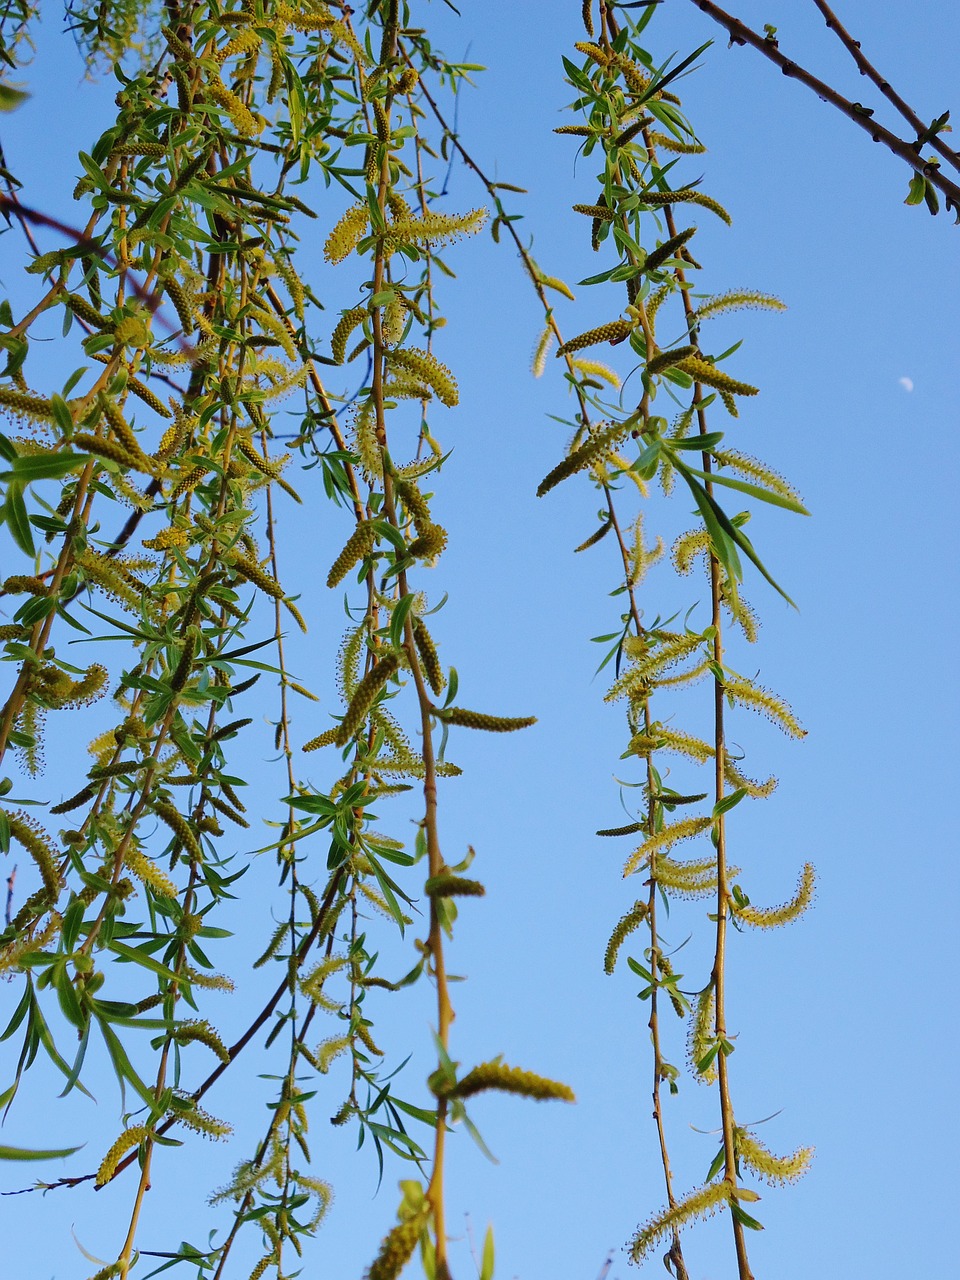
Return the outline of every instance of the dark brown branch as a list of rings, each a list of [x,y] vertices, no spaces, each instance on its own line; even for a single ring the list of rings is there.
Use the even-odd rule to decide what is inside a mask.
[[[916,132],[917,140],[925,136],[929,128],[863,54],[860,42],[854,39],[842,24],[825,0],[812,0],[824,17],[826,26],[835,33],[853,58],[861,74],[868,77],[878,88]],[[926,143],[935,150],[956,169],[960,172],[960,154],[948,147],[936,133],[926,138]]]
[[[915,143],[909,143],[872,119],[872,112],[858,103],[852,102],[807,70],[781,53],[775,40],[765,38],[709,0],[691,0],[698,8],[727,30],[732,44],[752,46],[780,68],[783,74],[802,83],[868,133],[874,142],[881,143],[923,177],[944,195],[947,208],[960,215],[960,187],[939,172],[938,164],[922,158]]]

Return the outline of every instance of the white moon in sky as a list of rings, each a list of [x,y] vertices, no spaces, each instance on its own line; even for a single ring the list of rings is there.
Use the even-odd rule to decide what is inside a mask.
[[[898,379],[899,383],[904,390],[911,393],[914,389],[914,384],[911,378],[905,376]]]

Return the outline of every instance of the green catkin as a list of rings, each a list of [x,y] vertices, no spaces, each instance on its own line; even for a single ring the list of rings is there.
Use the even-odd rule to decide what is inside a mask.
[[[547,357],[556,336],[551,325],[547,325],[542,332],[535,348],[531,363],[531,371],[534,377],[538,378],[543,375],[546,365]]]
[[[389,653],[374,665],[358,684],[351,698],[342,722],[337,730],[336,745],[342,747],[354,737],[363,725],[374,702],[381,689],[396,672],[399,666],[399,659],[397,655]]]
[[[557,358],[571,352],[604,342],[615,344],[625,340],[633,329],[632,321],[621,319],[592,328],[560,345],[556,353]]]
[[[101,315],[80,294],[67,294],[66,303],[70,310],[81,319],[98,330],[106,330],[111,328],[111,322]]]
[[[0,408],[6,409],[10,415],[30,421],[50,421],[53,417],[52,402],[48,399],[12,388],[0,388]]]
[[[493,732],[512,732],[531,726],[537,722],[537,717],[504,717],[486,714],[462,708],[451,707],[437,713],[444,723],[468,728]]]
[[[332,588],[338,585],[353,567],[372,553],[376,539],[375,530],[371,521],[362,521],[356,527],[331,568],[327,578],[327,587]]]
[[[128,1127],[113,1144],[100,1164],[95,1179],[95,1187],[99,1188],[105,1186],[113,1177],[122,1156],[134,1147],[139,1145],[147,1138],[149,1131],[148,1127],[144,1125]]]
[[[257,969],[264,965],[278,953],[285,939],[290,928],[290,921],[284,921],[276,929],[263,953],[253,962],[253,968]]]
[[[673,1008],[678,1017],[685,1017],[686,1007],[682,998],[676,988],[675,981],[666,981],[660,984],[666,988],[667,994]],[[676,975],[670,960],[658,950],[656,954],[656,964],[662,977],[668,980],[675,979]]]
[[[92,436],[85,433],[78,433],[73,438],[74,445],[85,452],[117,463],[121,468],[151,474],[155,473],[152,461],[130,453],[114,440]]]
[[[654,146],[675,154],[704,154],[707,149],[704,145],[698,142],[680,140],[669,135],[654,131],[649,134],[650,143]]]
[[[539,1100],[556,1099],[574,1103],[575,1098],[572,1090],[567,1085],[494,1060],[475,1067],[454,1086],[451,1095],[464,1098],[489,1089],[517,1094]]]
[[[306,752],[314,751],[323,747],[335,744],[339,734],[339,727],[332,727],[309,741],[303,745],[302,750]]]
[[[365,1280],[395,1280],[412,1256],[427,1219],[425,1213],[420,1213],[394,1226],[381,1243],[379,1252],[365,1274]]]
[[[178,663],[170,678],[170,686],[172,690],[178,692],[182,691],[190,675],[196,655],[197,647],[197,636],[192,632],[187,638]]]
[[[708,817],[690,817],[664,826],[662,830],[651,836],[628,857],[623,870],[624,877],[632,874],[647,863],[651,855],[670,848],[678,843],[695,837],[711,827],[712,819]]]
[[[410,555],[423,560],[432,560],[439,556],[445,548],[447,543],[447,532],[442,526],[435,524],[429,524],[423,528],[422,532],[408,546],[407,550]]]
[[[659,374],[670,368],[677,366],[695,354],[696,350],[695,346],[689,344],[670,350],[659,352],[650,359],[646,366],[646,373],[651,376]]]
[[[786,479],[777,472],[751,456],[732,450],[714,451],[714,457],[718,465],[729,469],[749,480],[769,489],[773,492],[797,502],[801,502],[800,495]]]
[[[572,207],[573,211],[600,221],[612,221],[616,216],[616,210],[605,205],[575,204]]]
[[[235,571],[251,582],[267,595],[275,599],[283,600],[284,595],[283,589],[278,581],[268,574],[253,560],[239,552],[235,551],[230,551],[230,562]]]
[[[218,796],[208,795],[208,800],[211,805],[236,825],[244,829],[248,829],[250,825],[249,821],[233,808],[224,800]]]
[[[700,1188],[672,1206],[665,1209],[637,1231],[629,1245],[631,1259],[636,1263],[641,1262],[655,1245],[667,1235],[673,1233],[680,1227],[693,1219],[712,1215],[717,1209],[728,1204],[734,1198],[735,1190],[725,1181],[719,1181]]]
[[[179,812],[173,804],[165,800],[154,800],[153,808],[159,818],[171,829],[178,840],[188,851],[195,862],[203,862],[203,856],[201,848],[188,819]]]
[[[814,1147],[800,1147],[789,1156],[777,1156],[747,1130],[738,1128],[735,1133],[736,1150],[740,1160],[752,1171],[771,1185],[780,1185],[797,1180],[807,1172],[814,1154]]]
[[[593,434],[581,445],[560,462],[544,479],[537,488],[537,496],[542,497],[564,480],[596,463],[628,434],[630,427],[622,423],[614,423],[604,426]]]
[[[368,314],[366,307],[358,306],[343,313],[331,336],[331,349],[334,361],[339,365],[344,363],[347,342],[357,326],[361,324]]]
[[[750,904],[738,904],[734,898],[730,902],[731,909],[738,919],[759,928],[772,928],[791,923],[800,917],[811,904],[814,895],[815,883],[815,871],[812,864],[806,863],[802,870],[796,894],[793,899],[774,908],[758,908]]]
[[[218,728],[210,735],[210,742],[219,741],[227,737],[235,734],[252,723],[252,718],[241,718]]]
[[[685,188],[670,192],[663,192],[648,189],[642,192],[640,198],[643,203],[650,207],[659,208],[679,203],[692,203],[708,209],[719,217],[728,225],[732,225],[732,219],[729,214],[717,200],[694,188]]]
[[[413,622],[413,636],[424,674],[433,693],[438,696],[444,689],[446,682],[435,644],[426,626],[420,618],[415,618]]]
[[[648,903],[639,899],[630,910],[624,914],[615,927],[608,942],[604,957],[604,972],[610,976],[614,971],[619,951],[624,941],[647,917],[649,913]],[[634,828],[626,828],[627,832]]]
[[[662,268],[663,264],[673,257],[677,257],[681,249],[696,233],[696,227],[688,227],[665,241],[652,252],[647,255],[644,264],[644,271],[656,271]]]
[[[715,365],[693,354],[674,366],[692,377],[695,381],[735,395],[750,396],[759,394],[759,389],[749,384],[736,380]]]
[[[481,882],[450,874],[440,874],[427,879],[424,887],[426,894],[430,897],[453,897],[457,896],[478,897],[485,896],[486,891]]]
[[[2,582],[2,591],[6,594],[30,594],[36,596],[44,596],[47,591],[47,585],[42,578],[26,575],[12,575]],[[17,627],[15,631],[20,632],[22,628]],[[15,638],[11,636],[6,638]]]

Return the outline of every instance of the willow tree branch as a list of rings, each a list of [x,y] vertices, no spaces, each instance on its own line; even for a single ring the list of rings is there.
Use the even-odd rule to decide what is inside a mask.
[[[854,60],[861,75],[868,77],[878,88],[916,132],[918,140],[927,132],[928,127],[866,57],[862,52],[860,42],[854,39],[825,0],[812,0],[823,15],[827,27],[834,32]],[[934,134],[927,139],[927,144],[950,163],[952,167],[960,171],[960,154],[947,146],[938,135]]]
[[[947,207],[960,215],[960,187],[939,172],[938,164],[921,157],[919,142],[908,142],[873,120],[871,111],[860,104],[849,100],[810,72],[781,53],[775,40],[765,38],[709,0],[691,0],[698,8],[727,30],[732,44],[751,45],[777,66],[783,74],[802,83],[868,133],[873,141],[880,143],[905,162],[944,195]]]

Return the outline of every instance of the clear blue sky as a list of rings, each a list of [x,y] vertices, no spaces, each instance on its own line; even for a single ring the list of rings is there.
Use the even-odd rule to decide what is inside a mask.
[[[810,734],[792,745],[759,719],[741,727],[755,773],[781,776],[776,798],[735,811],[732,852],[757,903],[787,899],[807,858],[820,874],[816,908],[791,929],[734,938],[729,1018],[740,1039],[731,1064],[738,1115],[744,1122],[783,1112],[761,1132],[775,1150],[816,1144],[814,1169],[796,1188],[765,1191],[757,1213],[768,1229],[749,1243],[758,1280],[858,1274],[882,1280],[959,1268],[956,1210],[957,906],[957,524],[959,227],[904,204],[906,168],[751,50],[734,48],[688,0],[667,0],[647,31],[658,57],[716,41],[681,89],[687,114],[708,146],[703,183],[735,216],[731,230],[701,217],[696,249],[710,290],[747,286],[779,295],[789,311],[733,317],[720,332],[744,338],[736,372],[763,389],[738,426],[737,445],[760,455],[797,484],[813,516],[757,515],[754,540],[799,607],[796,613],[754,579],[746,585],[764,620],[749,670],[790,700]],[[436,428],[453,453],[435,506],[451,542],[430,590],[452,592],[436,628],[445,659],[459,668],[464,706],[540,717],[535,729],[503,739],[460,733],[450,751],[466,772],[440,795],[447,858],[474,844],[488,897],[463,909],[449,963],[470,980],[457,989],[453,1055],[467,1064],[493,1055],[570,1082],[580,1099],[574,1109],[485,1095],[471,1112],[501,1163],[494,1169],[460,1133],[451,1151],[450,1226],[495,1224],[499,1278],[592,1280],[613,1248],[612,1280],[628,1275],[622,1244],[663,1198],[649,1105],[649,1049],[637,981],[625,970],[608,979],[600,967],[607,934],[636,894],[619,877],[624,850],[592,832],[618,823],[622,711],[605,706],[594,635],[614,630],[616,569],[604,545],[576,558],[571,551],[595,526],[596,498],[587,484],[570,484],[538,501],[533,491],[562,453],[566,389],[557,372],[532,381],[528,362],[540,325],[536,303],[511,248],[478,237],[448,254],[461,278],[443,294],[449,322],[437,351],[460,377],[462,405]],[[490,68],[460,103],[460,131],[484,168],[531,191],[512,199],[543,268],[573,283],[600,269],[572,203],[594,199],[594,164],[551,133],[569,96],[559,60],[582,35],[578,3],[463,1],[460,19],[437,1],[419,6],[440,47]],[[81,64],[51,12],[28,83],[34,97],[7,125],[4,147],[25,202],[71,218],[70,192],[112,86],[80,86]],[[394,1216],[399,1165],[388,1167],[379,1196],[373,1157],[352,1154],[353,1135],[326,1125],[344,1087],[333,1071],[316,1106],[314,1172],[334,1182],[337,1200],[303,1273],[359,1277]],[[932,0],[901,6],[837,0],[866,51],[925,119],[956,107],[960,19]],[[5,1200],[4,1264],[14,1276],[72,1280],[97,1269],[74,1250],[69,1227],[92,1253],[113,1258],[130,1186]],[[210,1097],[210,1109],[237,1124],[235,1145],[159,1153],[141,1243],[176,1243],[156,1228],[182,1214],[184,1236],[201,1245],[202,1200],[255,1142],[263,1114],[248,1104],[265,1089],[252,1075]],[[736,0],[735,12],[755,27],[777,24],[783,49],[856,99],[876,100],[811,5],[788,0]],[[319,582],[343,540],[341,526],[311,527],[309,513],[281,507],[292,575],[318,559],[312,638],[293,642],[294,667],[328,699],[332,681],[315,656],[341,627],[339,604]],[[666,1108],[680,1189],[700,1182],[716,1148],[714,1098],[688,1080]],[[3,1130],[7,1143],[33,1143],[43,1111],[69,1139],[120,1128],[119,1102],[106,1085],[97,1102],[52,1108],[58,1086],[50,1076]],[[420,1094],[430,1055],[431,994],[425,986],[381,1006],[395,1062],[410,1052],[410,1093]],[[716,1280],[735,1273],[726,1222],[712,1222],[686,1237],[691,1277]],[[671,942],[695,934],[684,955],[692,989],[707,977],[705,906],[677,910]],[[611,317],[622,301],[579,288],[577,303],[558,302],[559,322],[571,334]],[[481,202],[468,172],[453,166],[450,209]],[[2,284],[15,290],[19,234],[0,239]],[[323,236],[345,205],[339,193],[314,190]],[[225,1035],[256,1005],[253,988],[223,1006]],[[450,1259],[459,1279],[472,1273],[466,1243]],[[268,889],[273,869],[257,863],[246,883]],[[78,768],[83,743],[62,746],[64,767]],[[648,609],[658,610],[667,578],[653,576]],[[69,1167],[99,1161],[98,1138]],[[233,925],[241,934],[254,917],[238,904]],[[35,1171],[2,1170],[4,1188]],[[678,1028],[671,1057],[684,1057]]]

